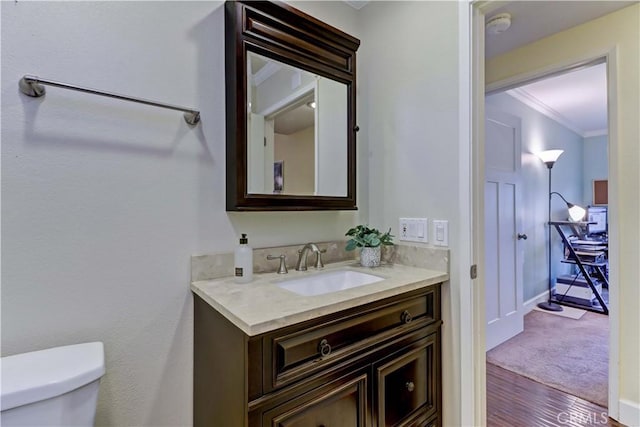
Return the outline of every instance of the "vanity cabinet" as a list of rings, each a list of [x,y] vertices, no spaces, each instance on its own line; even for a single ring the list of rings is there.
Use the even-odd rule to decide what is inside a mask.
[[[374,387],[375,391],[374,400],[374,425],[386,426],[409,425],[418,425],[422,426],[437,415],[438,406],[436,400],[439,392],[438,385],[439,372],[435,372],[439,349],[438,335],[434,333],[420,340],[400,353],[393,355],[374,365]]]
[[[261,423],[255,423],[265,427],[277,426],[282,427],[335,426],[344,426],[363,427],[367,426],[367,413],[368,409],[367,400],[368,389],[367,382],[368,374],[362,371],[337,382],[328,384],[287,402],[263,413]]]
[[[441,404],[440,283],[424,288],[284,327],[255,336],[249,336],[196,294],[194,303],[194,426],[302,427],[311,426],[341,427],[392,426],[439,426]]]

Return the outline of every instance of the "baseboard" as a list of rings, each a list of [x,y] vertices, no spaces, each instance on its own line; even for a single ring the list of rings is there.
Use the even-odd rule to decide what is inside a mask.
[[[548,299],[549,292],[547,290],[536,296],[531,299],[528,300],[523,303],[524,313],[525,315],[534,309],[538,303],[547,301]]]
[[[640,404],[623,399],[619,399],[619,417],[618,421],[623,424],[629,426],[640,426]]]

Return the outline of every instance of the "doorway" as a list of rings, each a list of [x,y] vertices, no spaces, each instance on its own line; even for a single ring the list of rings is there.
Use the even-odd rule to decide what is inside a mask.
[[[472,35],[471,62],[473,72],[471,82],[473,148],[478,149],[473,153],[474,173],[474,192],[483,195],[484,173],[483,151],[484,147],[484,110],[485,70],[490,83],[485,88],[490,91],[507,89],[546,75],[590,62],[597,58],[606,58],[607,74],[610,78],[607,90],[611,107],[609,119],[611,124],[610,129],[609,149],[611,154],[609,166],[620,164],[618,138],[621,126],[617,108],[619,98],[627,98],[626,94],[618,94],[618,51],[610,47],[616,37],[603,34],[589,38],[590,42],[572,40],[561,48],[545,43],[544,55],[534,53],[530,58],[524,57],[510,63],[500,62],[501,69],[489,66],[485,69],[484,52],[484,34],[485,14],[494,13],[498,6],[479,2],[471,7]],[[474,334],[481,339],[473,345],[476,363],[483,361],[486,326],[484,322],[485,306],[484,282],[481,277],[473,296],[473,318],[477,319]],[[611,325],[610,339],[611,360],[619,360],[619,331],[621,326],[618,311],[618,273],[614,270],[611,277],[612,291],[609,296],[611,313],[609,317]],[[475,388],[473,402],[476,423],[486,419],[484,412],[485,371],[483,362],[473,367]],[[474,257],[482,266],[484,261],[481,248],[484,244],[484,218],[483,199],[478,197],[474,199],[474,235],[478,240],[478,245],[474,246]],[[618,400],[618,366],[614,363],[609,363],[610,386],[609,391],[609,415],[616,419],[620,417],[622,402]],[[618,193],[619,183],[616,174],[609,181],[610,218],[621,218],[616,207],[620,200]],[[610,246],[610,263],[617,265],[620,261],[620,243]],[[619,232],[614,222],[610,237],[616,241]],[[632,53],[625,51],[625,56]],[[592,27],[590,20],[588,29]]]
[[[512,221],[504,231],[485,227],[486,259],[486,279],[487,351],[504,342],[487,356],[489,362],[607,408],[606,394],[608,389],[608,318],[595,322],[588,316],[581,320],[559,319],[540,321],[540,317],[554,315],[535,313],[528,314],[524,334],[516,337],[522,330],[521,316],[536,308],[536,303],[548,300],[549,285],[558,290],[564,277],[581,278],[575,264],[568,263],[563,242],[554,227],[547,225],[549,212],[553,221],[568,220],[567,206],[549,194],[549,189],[576,205],[592,207],[597,202],[593,193],[593,181],[608,180],[607,132],[607,96],[606,63],[601,58],[588,64],[561,70],[522,84],[488,94],[485,100],[486,133],[485,144],[485,222],[491,223],[492,190],[489,184],[495,169],[495,134],[492,121],[496,111],[519,118],[522,128],[522,151],[518,153],[523,165],[515,182],[522,183],[522,226],[518,231]],[[500,335],[504,327],[496,331],[491,322],[495,320],[492,301],[495,297],[491,250],[494,234],[500,236],[502,231],[506,232],[512,245],[524,242],[516,236],[529,236],[519,249],[524,253],[524,264],[514,264],[521,270],[524,284],[524,300],[518,300],[522,311],[512,310],[508,323],[512,336]],[[554,336],[554,329],[568,322],[588,322],[599,327],[595,335],[602,344],[590,349],[577,343],[571,334]],[[535,153],[551,149],[564,150],[547,177],[547,168]],[[513,250],[498,258],[499,275],[513,276]],[[587,386],[563,370],[550,374],[555,363],[573,368],[579,366]],[[597,303],[596,295],[581,295],[576,300],[586,309],[593,309]],[[598,92],[592,99],[593,106],[583,101],[572,106],[565,100],[575,100],[579,94],[588,99],[588,91]],[[524,367],[520,362],[532,350],[543,352]],[[512,295],[513,283],[500,284],[498,295],[502,292]],[[593,225],[576,228],[585,233],[580,238],[590,235]],[[554,349],[563,348],[575,350],[555,353]],[[555,102],[565,102],[560,106],[550,106]],[[606,236],[606,223],[600,235]],[[571,357],[572,362],[564,360],[565,355]],[[551,203],[552,210],[547,211],[547,203]],[[572,293],[567,301],[574,301]],[[605,297],[609,289],[603,289]]]
[[[595,218],[595,211],[602,212],[602,224],[591,224],[578,229],[598,242],[598,249],[607,244],[607,208],[593,191],[599,183],[608,181],[608,141],[606,64],[600,59],[577,69],[563,70],[535,81],[488,94],[485,101],[485,272],[487,331],[487,351],[522,331],[522,316],[548,297],[550,270],[552,287],[568,278],[576,277],[576,266],[568,263],[561,238],[554,228],[547,227],[549,195],[547,181],[551,179],[550,188],[559,196],[551,198],[551,219],[557,221],[569,219],[566,208],[560,197],[588,210],[589,216]],[[595,295],[588,295],[587,289],[580,289],[581,281],[568,281],[572,286],[557,285],[567,303],[576,303],[579,308],[595,307],[598,302]],[[497,200],[493,192],[496,176],[501,177],[512,167],[511,187],[519,187],[515,194],[521,198],[512,208],[507,200]],[[550,173],[535,153],[550,149],[563,150]],[[499,230],[492,216],[496,212],[503,214],[515,212]],[[522,148],[514,156],[508,140],[519,137],[522,132]],[[606,286],[600,293],[606,297],[608,290]],[[599,252],[604,261],[607,252]],[[497,328],[502,322],[508,325]]]
[[[547,223],[546,204],[549,196],[546,187],[546,169],[533,152],[554,148],[565,149],[564,159],[559,159],[554,168],[552,190],[565,195],[567,199],[584,206],[594,206],[593,182],[607,176],[593,176],[608,170],[607,148],[608,142],[606,132],[583,132],[579,134],[573,129],[565,129],[565,133],[574,134],[573,141],[563,145],[567,140],[561,137],[545,138],[549,131],[539,131],[541,120],[532,120],[525,114],[516,114],[523,119],[523,158],[523,205],[525,209],[523,232],[530,236],[529,243],[533,240],[534,245],[525,248],[525,261],[524,270],[525,283],[529,282],[530,288],[525,293],[524,307],[526,311],[535,307],[536,303],[548,297],[548,275],[546,271],[547,262],[544,255],[548,253],[546,236],[547,228],[540,225]],[[510,85],[506,90],[494,91],[487,96],[487,119],[492,108],[498,106],[513,113],[529,110],[529,114],[535,109],[518,99],[517,95],[529,82],[525,81],[520,86]],[[601,58],[578,66],[561,69],[547,76],[541,76],[535,79],[538,86],[547,78],[552,79],[560,77],[566,79],[571,77],[572,73],[589,72],[599,69],[605,77],[602,83],[606,94],[606,58]],[[559,237],[553,232],[551,257],[552,261],[552,284],[573,266],[562,264],[563,254],[562,242],[558,242]],[[554,201],[551,219],[557,221],[566,218],[566,205]],[[611,370],[606,360],[600,366],[606,375]],[[598,401],[599,405],[607,408],[608,404],[606,396]],[[526,124],[528,120],[536,123],[536,130]],[[585,176],[576,182],[576,171],[581,171],[580,175]],[[554,146],[544,145],[549,140],[553,141]],[[593,163],[593,159],[598,157],[599,166]],[[602,339],[609,341],[609,331]],[[487,327],[487,342],[491,339]],[[555,127],[561,127],[565,124],[555,123]],[[533,112],[539,116],[544,115],[538,111]],[[601,154],[591,153],[594,149]],[[540,194],[535,195],[537,187]],[[577,391],[572,394],[580,396]],[[566,377],[568,382],[573,378]],[[597,148],[597,144],[605,146]],[[603,127],[608,129],[606,122]]]

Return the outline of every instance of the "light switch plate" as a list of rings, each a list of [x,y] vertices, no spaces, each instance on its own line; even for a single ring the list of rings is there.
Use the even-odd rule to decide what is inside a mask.
[[[429,234],[428,225],[428,218],[399,218],[399,224],[398,239],[402,241],[409,241],[427,243]]]
[[[433,245],[440,246],[448,246],[448,220],[433,220]]]

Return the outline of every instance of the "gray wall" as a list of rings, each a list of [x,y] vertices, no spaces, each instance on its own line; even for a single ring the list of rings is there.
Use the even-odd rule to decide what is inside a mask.
[[[359,95],[358,121],[368,123],[358,135],[369,143],[368,151],[370,224],[383,229],[390,228],[397,235],[399,217],[422,217],[449,220],[451,280],[443,289],[443,391],[444,425],[460,425],[459,413],[468,408],[460,408],[460,378],[456,377],[456,367],[461,362],[457,332],[460,322],[457,301],[462,290],[459,272],[461,241],[469,237],[458,233],[468,216],[460,207],[461,167],[458,148],[460,121],[458,66],[458,2],[373,1],[361,10],[363,42],[358,53]]]

